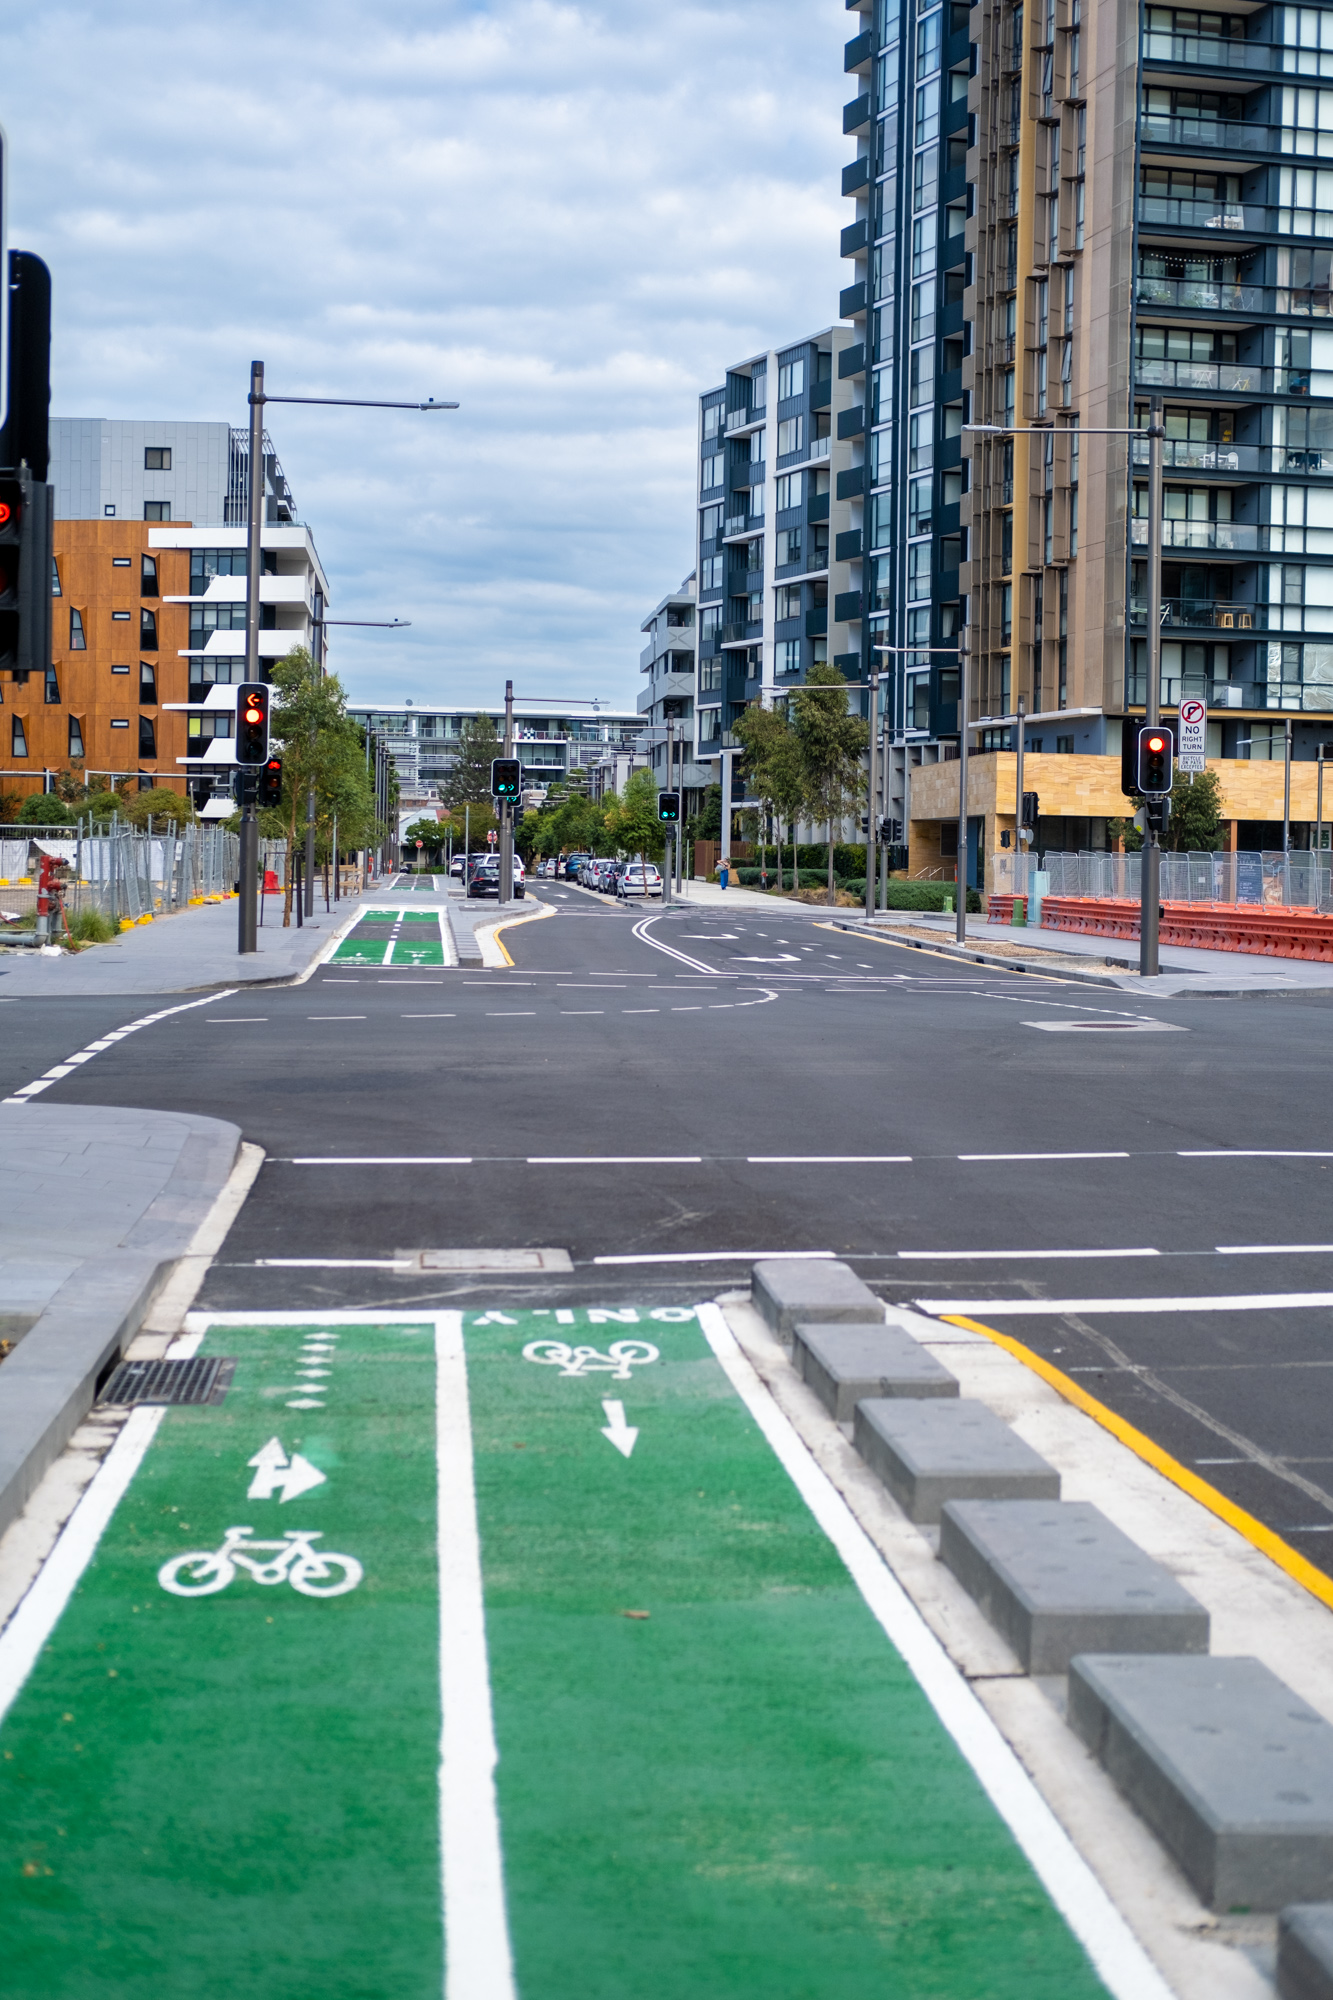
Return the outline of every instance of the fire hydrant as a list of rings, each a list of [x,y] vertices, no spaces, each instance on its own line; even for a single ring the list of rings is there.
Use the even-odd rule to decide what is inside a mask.
[[[41,853],[40,858],[38,885],[36,935],[42,946],[51,942],[51,914],[60,909],[59,886],[66,876],[66,864],[60,857]]]

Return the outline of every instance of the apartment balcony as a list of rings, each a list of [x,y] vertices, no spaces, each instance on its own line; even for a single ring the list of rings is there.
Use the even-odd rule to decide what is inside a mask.
[[[862,529],[857,528],[838,533],[835,542],[835,559],[839,561],[848,561],[860,559],[862,552]]]
[[[1202,362],[1139,357],[1134,362],[1135,387],[1255,395],[1283,394],[1308,396],[1311,392],[1311,371],[1305,370],[1266,368],[1258,365]],[[1327,379],[1333,387],[1333,375],[1319,375],[1314,380],[1320,384]],[[1329,393],[1318,385],[1315,394]]]
[[[849,73],[868,71],[874,55],[874,36],[873,31],[868,30],[846,42],[844,50],[844,72]]]
[[[1214,681],[1203,675],[1163,676],[1160,680],[1159,702],[1165,708],[1177,708],[1181,699],[1204,699],[1212,709],[1263,706],[1262,700],[1253,698],[1264,691],[1251,683],[1240,681]],[[1125,698],[1127,706],[1140,707],[1145,705],[1148,680],[1146,668],[1129,669],[1126,675]]]
[[[811,410],[817,410],[830,407],[832,399],[832,380],[827,378],[811,384],[809,396]]]
[[[1261,525],[1218,521],[1169,519],[1162,522],[1162,545],[1165,550],[1183,550],[1229,554],[1251,554],[1267,548],[1268,529]],[[1134,546],[1147,546],[1150,523],[1143,518],[1131,521],[1131,541]]]
[[[1267,629],[1270,611],[1279,612],[1283,607],[1215,600],[1164,598],[1162,602],[1162,630],[1180,629],[1248,632]],[[1130,598],[1130,625],[1147,625],[1147,603],[1145,599]]]
[[[807,503],[806,519],[811,524],[829,521],[830,512],[830,496],[825,493],[812,496]],[[839,497],[845,497],[840,493]]]
[[[850,197],[869,185],[871,177],[871,160],[869,156],[864,156],[846,165],[842,171],[841,184],[841,191],[844,197]]]
[[[828,630],[828,608],[826,604],[809,610],[805,615],[804,629],[806,637],[813,638],[826,637]]]
[[[724,540],[745,534],[750,526],[748,508],[744,511],[726,516],[724,520]]]
[[[1282,44],[1272,44],[1232,37],[1225,38],[1203,34],[1175,34],[1150,30],[1140,38],[1143,67],[1152,70],[1211,70],[1231,73],[1246,72],[1265,77],[1273,73],[1333,76],[1333,50],[1302,49]]]
[[[866,312],[867,288],[865,281],[843,288],[839,296],[839,318],[850,320]]]
[[[1275,287],[1140,275],[1136,281],[1136,303],[1141,307],[1208,312],[1233,312],[1253,315],[1258,313],[1326,318],[1333,317],[1333,298],[1328,287]]]
[[[861,591],[850,591],[837,594],[834,601],[834,617],[837,622],[852,622],[861,620],[863,600]]]
[[[1279,235],[1284,239],[1323,238],[1327,235],[1328,211],[1318,208],[1282,207],[1251,203],[1220,205],[1214,200],[1140,195],[1136,206],[1139,223],[1148,229],[1165,228],[1247,235]]]
[[[1158,144],[1184,147],[1196,153],[1202,147],[1247,158],[1257,154],[1290,155],[1333,158],[1333,131],[1300,130],[1259,123],[1217,119],[1196,115],[1157,116],[1145,114],[1140,125],[1142,149],[1147,150]]]
[[[867,92],[843,107],[843,133],[848,135],[869,124],[871,116],[871,98]]]
[[[826,459],[831,455],[831,438],[828,434],[821,437],[815,437],[810,442],[808,455],[810,462]]]
[[[840,411],[838,417],[838,436],[840,440],[857,437],[863,434],[865,427],[864,405],[856,404],[851,407]]]
[[[864,375],[866,363],[864,343],[857,343],[843,349],[839,354],[838,363],[839,380]]]
[[[1241,476],[1314,473],[1333,476],[1333,453],[1309,448],[1251,446],[1166,439],[1163,444],[1163,463],[1165,471]],[[1135,468],[1147,468],[1150,462],[1150,444],[1147,438],[1135,438],[1131,448]]]
[[[869,227],[868,218],[863,217],[842,230],[840,238],[840,252],[843,257],[850,258],[865,250],[867,246]]]

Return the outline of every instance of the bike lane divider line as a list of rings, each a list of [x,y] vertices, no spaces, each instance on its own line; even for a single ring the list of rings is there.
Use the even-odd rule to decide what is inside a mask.
[[[27,1662],[13,1651],[14,1695],[0,1729],[0,1766],[6,1793],[0,1890],[7,2000],[156,1999],[161,1993],[238,1993],[273,2000],[315,1990],[333,2000],[390,1992],[407,2000],[438,2000],[445,1987],[439,1820],[440,1703],[435,1314],[318,1318],[308,1314],[209,1326],[200,1351],[237,1356],[235,1376],[222,1405],[133,1411],[99,1478],[124,1454],[117,1478],[85,1495],[104,1510],[69,1557],[67,1600]],[[62,1587],[49,1562],[29,1596]],[[0,1667],[23,1612],[0,1641]]]
[[[1124,2000],[1165,2000],[1165,1990],[1122,1928],[1137,1978],[1102,1980],[977,1770],[865,1595],[822,1503],[818,1509],[708,1338],[695,1307],[516,1313],[467,1313],[464,1325],[505,1881],[517,1990],[529,2000],[621,2000],[630,1992],[686,2000],[701,1993],[764,1996],[985,1992],[990,2000],[1079,2000],[1111,1990]]]

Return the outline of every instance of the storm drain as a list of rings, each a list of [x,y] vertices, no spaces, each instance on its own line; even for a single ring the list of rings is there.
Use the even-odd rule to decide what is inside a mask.
[[[222,1404],[236,1368],[236,1358],[215,1357],[180,1360],[136,1360],[123,1362],[114,1369],[98,1399],[100,1403],[124,1406],[138,1404]]]

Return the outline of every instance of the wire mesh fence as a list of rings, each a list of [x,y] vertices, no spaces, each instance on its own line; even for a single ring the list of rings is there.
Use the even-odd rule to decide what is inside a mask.
[[[114,923],[138,921],[142,917],[168,913],[234,890],[240,860],[237,836],[221,827],[203,824],[180,827],[169,821],[162,829],[140,830],[115,820],[104,825],[0,828],[0,910],[6,925],[20,924],[36,912],[42,856],[50,856],[66,864],[61,890],[66,915],[71,919],[85,911],[96,911]]]
[[[1162,901],[1210,904],[1249,904],[1333,913],[1333,852],[1291,851],[1161,854],[1160,891]],[[1049,852],[1039,856],[1003,853],[993,856],[995,893],[1140,900],[1142,855],[1087,850],[1076,853]]]

